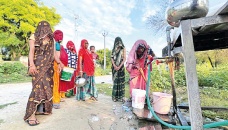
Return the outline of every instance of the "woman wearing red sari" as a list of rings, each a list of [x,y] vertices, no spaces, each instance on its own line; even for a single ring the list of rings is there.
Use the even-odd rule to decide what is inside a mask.
[[[88,99],[97,100],[97,95],[98,97],[97,91],[94,84],[94,71],[95,69],[92,54],[88,49],[89,44],[87,40],[85,39],[84,38],[81,42],[81,46],[78,55],[78,66],[77,70],[79,75],[87,80],[87,83],[82,87],[77,88],[77,92],[76,97],[77,100],[82,100],[84,101]]]
[[[60,80],[59,85],[60,96],[61,98],[61,102],[63,102],[65,97],[65,93],[67,92],[68,88],[68,81]],[[60,60],[62,64],[66,67],[68,66],[68,56],[63,46],[61,44],[60,49]]]

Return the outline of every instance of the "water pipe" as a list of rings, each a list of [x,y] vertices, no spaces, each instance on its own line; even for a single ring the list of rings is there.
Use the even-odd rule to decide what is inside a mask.
[[[155,119],[162,124],[170,128],[179,129],[191,129],[191,126],[179,126],[170,124],[165,122],[158,117],[154,111],[153,107],[151,105],[148,92],[150,81],[150,68],[148,65],[148,78],[147,82],[146,91],[147,104],[150,111]],[[224,120],[226,121],[216,122],[212,123],[203,125],[203,128],[211,128],[220,126],[224,126],[228,125],[228,120]]]

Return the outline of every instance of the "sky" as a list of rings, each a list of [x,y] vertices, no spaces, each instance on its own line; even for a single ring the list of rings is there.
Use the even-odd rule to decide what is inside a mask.
[[[163,35],[157,35],[150,30],[146,24],[146,18],[151,15],[154,15],[159,9],[156,3],[160,0],[39,0],[49,7],[54,7],[57,13],[61,15],[62,18],[60,23],[54,27],[56,31],[58,29],[63,31],[64,35],[63,42],[63,46],[70,40],[74,42],[77,50],[79,49],[80,45],[82,39],[88,39],[89,45],[93,45],[97,48],[95,50],[104,49],[104,38],[103,33],[107,34],[105,37],[105,47],[111,50],[113,46],[115,38],[118,36],[121,38],[126,47],[127,52],[129,52],[134,43],[138,40],[141,39],[145,40],[150,46],[158,57],[162,55],[162,48],[166,47],[166,42],[165,31]],[[209,0],[210,8],[213,8],[226,2],[228,0]]]

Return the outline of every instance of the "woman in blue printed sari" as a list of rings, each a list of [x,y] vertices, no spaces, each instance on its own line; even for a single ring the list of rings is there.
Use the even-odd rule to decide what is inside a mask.
[[[77,54],[75,46],[73,42],[72,41],[68,41],[66,46],[67,48],[65,50],[68,56],[68,67],[72,68],[76,70],[77,64]],[[76,94],[75,81],[76,75],[76,71],[75,71],[72,77],[70,82],[68,84],[67,82],[68,89],[67,96],[71,96]]]

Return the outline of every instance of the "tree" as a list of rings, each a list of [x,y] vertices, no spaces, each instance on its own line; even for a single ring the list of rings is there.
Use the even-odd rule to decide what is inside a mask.
[[[165,18],[166,8],[167,8],[169,4],[169,0],[156,0],[157,2],[156,6],[158,6],[157,9],[154,5],[154,9],[156,9],[156,13],[153,15],[148,16],[146,22],[148,28],[151,29],[154,34],[159,35],[164,34],[165,32],[165,30],[168,24]]]
[[[48,8],[38,1],[28,0],[14,0],[10,1],[4,0],[0,0],[0,47],[6,47],[10,48],[12,54],[12,58],[14,59],[22,55],[28,55],[28,38],[32,32],[34,32],[37,25],[40,21],[44,20],[48,21],[51,25],[53,27],[58,23],[59,23],[61,18],[59,14],[56,14],[56,10],[53,8]]]
[[[209,62],[213,68],[218,66],[220,64],[227,64],[228,59],[227,54],[228,56],[228,49],[221,49],[217,50],[212,50],[197,52],[196,55],[197,62],[198,64],[205,63]]]
[[[104,49],[99,49],[101,50],[97,50],[96,52],[99,56],[99,60],[97,60],[97,63],[101,65],[102,67],[104,64]],[[106,48],[106,60],[107,58],[106,63],[107,68],[111,68],[111,58],[110,60],[111,56],[111,50],[110,50]]]

